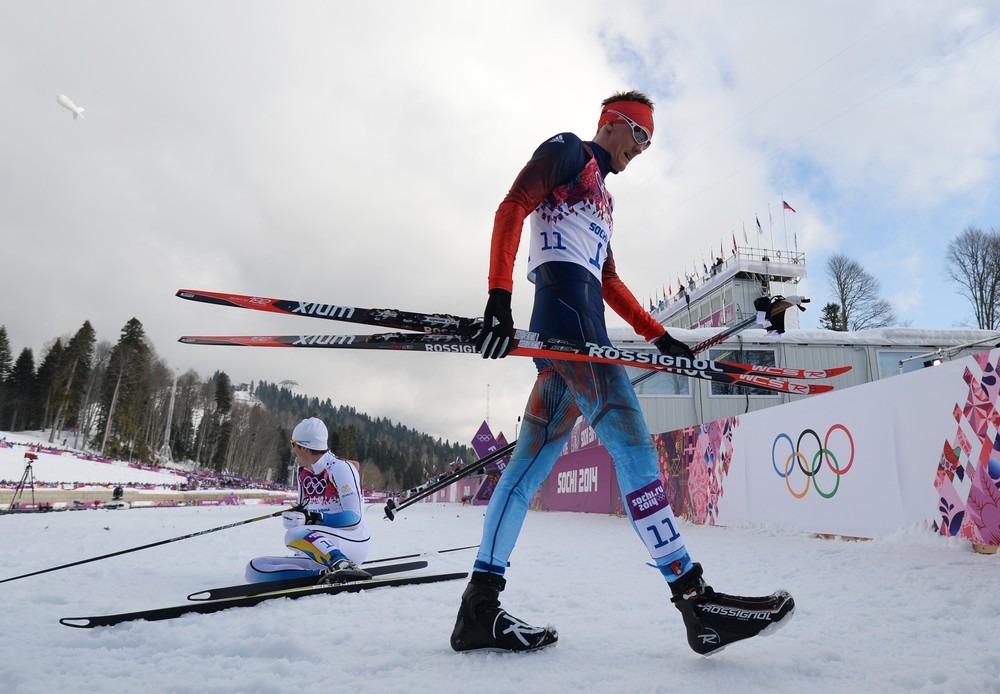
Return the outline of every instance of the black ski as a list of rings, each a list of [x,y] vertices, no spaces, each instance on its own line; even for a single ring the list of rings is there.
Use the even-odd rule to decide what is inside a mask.
[[[387,309],[371,309],[297,300],[279,299],[238,294],[182,289],[175,294],[180,298],[207,303],[289,315],[309,317],[383,327],[396,330],[410,330],[426,333],[472,334],[479,330],[483,319],[463,317],[446,314],[429,314]]]
[[[342,593],[353,593],[377,588],[415,585],[462,579],[468,577],[468,573],[448,573],[406,577],[382,578],[353,582],[330,586],[311,586],[211,601],[194,602],[163,608],[158,608],[118,614],[71,618],[63,618],[58,621],[65,626],[83,629],[115,625],[126,622],[139,620],[152,621],[167,620],[194,613],[205,614],[217,612],[235,607],[248,607],[270,600],[283,598],[294,599],[315,595],[328,595]]]
[[[481,320],[447,314],[428,314],[388,309],[372,309],[238,294],[182,289],[175,295],[189,300],[254,310],[421,332],[423,335],[390,334],[369,336],[329,335],[291,336],[184,336],[179,341],[191,344],[312,347],[467,352],[473,352],[472,337],[481,325]],[[516,334],[522,347],[513,354],[554,358],[570,358],[601,361],[590,357],[620,352],[629,365],[665,371],[728,383],[733,380],[702,375],[707,371],[736,375],[762,376],[766,378],[819,379],[832,377],[850,370],[850,366],[812,370],[706,360],[696,360],[708,363],[709,369],[692,368],[689,364],[676,366],[672,357],[653,356],[657,365],[646,364],[649,354],[541,336],[536,333],[520,330]],[[787,388],[780,384],[770,388],[764,379],[752,378],[745,384],[766,389],[801,394],[824,392],[833,388]],[[696,353],[753,324],[757,319],[749,319],[694,347]],[[798,297],[783,300],[780,311],[809,300]],[[550,354],[526,354],[529,349],[550,351]]]
[[[653,352],[637,352],[589,343],[542,337],[534,333],[518,331],[512,355],[617,364],[688,376],[728,384],[745,385],[772,391],[804,395],[811,395],[833,390],[833,385],[789,382],[783,378],[823,378],[841,373],[851,367],[821,370],[789,369],[668,356]],[[187,344],[206,345],[299,348],[355,349],[476,354],[471,336],[450,334],[385,333],[373,335],[262,335],[240,336],[182,336],[179,341]]]
[[[285,579],[256,583],[240,584],[203,590],[188,595],[187,599],[193,601],[206,601],[245,596],[316,585],[319,575]],[[363,566],[364,570],[374,577],[421,569],[428,566],[428,561],[414,561],[382,566]]]

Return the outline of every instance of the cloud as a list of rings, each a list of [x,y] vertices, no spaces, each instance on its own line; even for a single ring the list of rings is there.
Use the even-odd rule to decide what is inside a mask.
[[[615,251],[620,271],[641,301],[736,235],[758,215],[767,229],[770,202],[776,246],[798,238],[819,293],[822,263],[829,252],[885,253],[912,234],[946,240],[970,223],[997,226],[996,172],[1000,102],[989,86],[998,56],[998,10],[990,3],[764,3],[512,2],[492,7],[442,0],[364,4],[234,2],[153,4],[13,1],[0,7],[0,53],[8,66],[0,144],[0,214],[5,260],[3,322],[15,350],[73,332],[89,318],[102,338],[114,341],[126,320],[139,317],[161,355],[176,369],[226,370],[235,381],[296,379],[303,390],[455,440],[468,440],[486,412],[487,383],[493,428],[512,432],[534,375],[527,359],[486,364],[475,358],[194,348],[174,342],[185,333],[355,332],[351,328],[188,304],[172,297],[182,287],[475,315],[485,303],[489,238],[494,209],[536,145],[561,130],[592,136],[600,100],[619,88],[642,87],[657,101],[655,145],[609,185],[616,199]],[[922,300],[902,268],[886,267],[886,286],[920,325],[951,323],[931,292]],[[522,251],[515,274],[515,319],[526,325],[532,304]],[[76,121],[54,101],[63,92],[87,108],[87,120]],[[934,272],[934,243],[918,261],[928,276]],[[800,212],[781,219],[782,195]]]

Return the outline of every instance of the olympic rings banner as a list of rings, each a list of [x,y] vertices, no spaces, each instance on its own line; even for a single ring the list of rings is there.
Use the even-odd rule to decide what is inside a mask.
[[[929,368],[739,416],[732,443],[733,453],[714,522],[723,525],[769,523],[810,532],[874,538],[919,524],[928,524],[944,535],[960,535],[978,543],[1000,545],[1000,383],[997,376],[1000,349]]]
[[[1000,546],[1000,350],[993,350],[930,368],[808,398],[748,414],[654,435],[661,477],[675,515],[697,523],[725,525],[770,524],[800,531],[858,537],[877,537],[917,525],[929,525],[942,534],[964,537],[975,543]],[[611,459],[582,421],[533,503],[532,508],[618,513],[623,510]]]

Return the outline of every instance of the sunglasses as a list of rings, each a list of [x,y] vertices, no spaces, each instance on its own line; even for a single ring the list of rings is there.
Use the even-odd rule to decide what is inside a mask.
[[[618,111],[610,110],[606,111],[615,115],[623,119],[632,129],[632,134],[636,143],[644,149],[648,148],[651,143],[651,134],[647,129]]]

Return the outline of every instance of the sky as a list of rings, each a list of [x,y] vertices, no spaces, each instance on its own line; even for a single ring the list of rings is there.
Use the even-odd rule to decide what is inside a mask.
[[[832,253],[848,254],[876,276],[902,321],[918,329],[969,326],[973,311],[944,276],[946,244],[969,226],[1000,228],[1000,204],[995,195],[1000,144],[1000,93],[990,88],[1000,56],[1000,7],[989,0],[685,2],[510,1],[493,7],[458,1],[356,3],[239,1],[151,3],[8,0],[0,6],[0,231],[4,252],[1,319],[15,353],[31,346],[37,363],[55,336],[70,336],[88,319],[102,340],[115,342],[128,319],[138,317],[158,354],[175,370],[227,371],[234,382],[294,380],[301,391],[455,441],[468,442],[484,418],[511,438],[535,373],[528,359],[484,363],[474,357],[196,347],[175,342],[183,334],[353,333],[357,327],[192,304],[173,297],[183,287],[362,306],[479,315],[485,304],[489,241],[494,210],[536,145],[561,131],[592,137],[602,99],[621,89],[640,88],[656,102],[655,144],[608,184],[616,200],[614,247],[619,273],[643,303],[731,243],[768,246],[805,252],[808,274],[798,290],[813,300],[801,327],[816,328],[823,304],[832,299],[823,266]],[[526,326],[532,300],[522,251],[515,271],[514,318]],[[60,93],[87,110],[80,121],[56,102]]]
[[[530,512],[507,573],[503,607],[529,623],[555,625],[560,643],[537,654],[453,653],[447,643],[466,581],[268,603],[211,614],[85,630],[63,627],[58,620],[181,604],[189,593],[242,582],[244,567],[253,556],[283,554],[281,521],[275,517],[0,584],[5,628],[0,631],[0,680],[10,694],[31,694],[42,691],[298,692],[310,690],[453,694],[507,692],[697,692],[794,693],[1000,692],[1000,663],[996,656],[996,578],[1000,556],[975,554],[967,541],[937,536],[925,528],[906,528],[869,542],[818,539],[790,528],[750,526],[726,528],[679,523],[686,545],[715,589],[736,594],[766,594],[783,587],[794,595],[797,610],[784,627],[766,637],[735,644],[707,659],[689,650],[680,616],[669,602],[669,592],[625,518],[583,513]],[[261,517],[260,506],[226,506],[11,514],[0,516],[0,580]],[[393,523],[383,519],[380,506],[367,507],[375,558],[427,552],[425,573],[466,572],[474,559],[472,551],[437,552],[479,543],[483,507],[420,503],[401,511]],[[92,482],[89,466],[77,466],[79,482]]]

